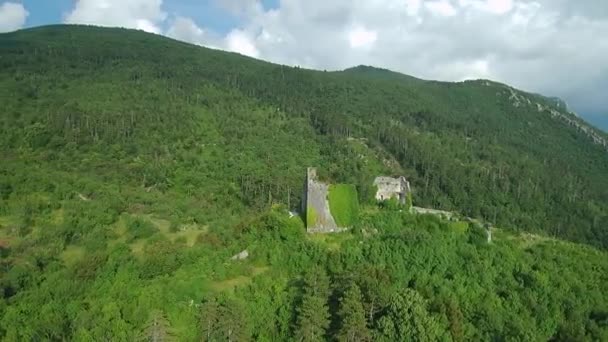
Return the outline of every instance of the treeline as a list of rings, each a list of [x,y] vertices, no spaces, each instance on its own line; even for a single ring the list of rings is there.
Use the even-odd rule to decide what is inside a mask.
[[[261,335],[251,336],[256,329],[251,326],[251,319],[246,314],[246,305],[230,296],[222,295],[217,298],[213,296],[198,304],[200,318],[198,327],[202,341],[230,340],[239,341],[254,339],[270,340],[277,339],[304,341],[335,340],[340,341],[380,341],[413,340],[435,341],[441,339],[450,339],[450,333],[429,310],[427,301],[415,290],[407,289],[391,294],[387,293],[386,289],[379,291],[377,286],[389,286],[386,274],[382,280],[374,278],[381,271],[370,269],[370,273],[357,276],[357,280],[347,278],[340,279],[333,283],[322,268],[313,268],[304,273],[302,279],[297,281],[301,284],[300,294],[296,297],[293,310],[286,318],[288,322],[277,322],[278,326],[286,329],[260,332]],[[146,326],[143,333],[150,341],[154,335],[164,339],[174,336],[169,322],[156,312],[152,312],[150,320],[164,324],[150,324]],[[462,339],[460,327],[454,327],[454,334],[457,341]],[[357,285],[357,281],[363,283],[363,290]],[[461,316],[453,318],[462,320]]]
[[[123,214],[119,217],[106,216],[103,201],[98,197],[96,202],[77,200],[65,202],[65,221],[56,221],[54,209],[35,209],[34,228],[23,239],[13,238],[10,248],[3,247],[2,262],[5,272],[0,280],[2,290],[0,336],[7,341],[36,340],[114,340],[118,341],[172,339],[183,341],[312,340],[364,341],[369,340],[450,340],[459,341],[509,339],[518,340],[594,341],[608,338],[608,303],[605,296],[608,265],[605,253],[586,247],[535,236],[495,231],[493,242],[488,245],[483,228],[460,222],[445,222],[430,216],[417,216],[391,209],[380,209],[362,215],[360,222],[350,233],[326,236],[307,235],[300,219],[290,217],[279,207],[227,229],[198,230],[195,240],[186,239],[178,219],[167,232],[163,222],[145,215]],[[232,254],[247,249],[250,258],[240,261],[230,260]]]

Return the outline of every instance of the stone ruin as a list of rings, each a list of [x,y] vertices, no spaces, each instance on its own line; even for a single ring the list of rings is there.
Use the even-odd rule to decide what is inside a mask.
[[[406,204],[407,195],[411,190],[410,185],[406,178],[402,176],[394,178],[390,177],[380,176],[374,180],[374,185],[378,188],[375,196],[376,200],[381,201],[389,200],[393,198],[397,199],[400,204]]]
[[[306,227],[308,233],[330,233],[343,231],[347,228],[338,227],[330,211],[329,203],[328,199],[329,185],[318,180],[316,169],[311,167],[307,169],[307,176],[303,194],[302,207],[302,211],[305,215]]]
[[[317,174],[317,170],[313,167],[308,167],[307,172],[302,201],[302,212],[305,219],[306,227],[308,233],[326,233],[341,232],[348,228],[338,226],[331,212],[328,197],[329,189],[329,185],[319,180]],[[395,198],[401,204],[406,204],[408,195],[411,191],[409,182],[402,176],[394,178],[390,177],[380,176],[375,178],[374,183],[377,189],[375,198],[379,201],[389,200]]]

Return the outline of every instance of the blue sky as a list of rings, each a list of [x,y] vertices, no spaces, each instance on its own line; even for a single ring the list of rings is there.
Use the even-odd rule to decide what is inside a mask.
[[[238,17],[232,14],[222,6],[222,2],[217,0],[178,0],[176,1],[167,1],[163,2],[163,7],[167,12],[177,16],[189,16],[196,21],[203,23],[208,27],[219,33],[226,33],[239,25],[240,21]],[[23,5],[27,9],[29,13],[24,26],[29,27],[61,23],[66,14],[73,10],[74,0],[22,0]],[[278,7],[278,0],[265,0],[260,2],[265,9],[272,9]],[[0,3],[5,2],[10,2],[0,0]]]
[[[278,63],[318,69],[336,70],[363,64],[381,67],[422,78],[449,81],[460,81],[468,79],[489,79],[505,83],[524,90],[564,99],[575,112],[608,129],[608,46],[608,23],[608,1],[534,0],[0,0],[0,32],[47,24],[74,23],[134,28],[213,48],[227,50]]]
[[[26,26],[37,26],[61,22],[62,18],[62,14],[66,12],[70,9],[73,2],[72,0],[58,0],[52,1],[30,0],[24,0],[23,3],[28,10],[29,14],[26,21]]]

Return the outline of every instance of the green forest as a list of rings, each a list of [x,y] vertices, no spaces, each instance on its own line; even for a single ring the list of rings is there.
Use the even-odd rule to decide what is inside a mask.
[[[316,71],[267,63],[236,54],[208,49],[133,30],[61,25],[29,29],[0,35],[0,340],[11,341],[169,341],[321,341],[428,341],[511,340],[608,341],[608,152],[575,128],[552,116],[546,109],[560,110],[551,99],[485,80],[451,83],[421,80],[382,69],[361,66],[337,72]],[[300,209],[307,167],[316,166],[322,178],[339,185],[330,189],[332,212],[352,229],[340,234],[306,234],[304,219],[312,213],[289,214]],[[453,211],[458,219],[446,220],[430,215],[416,215],[397,205],[377,204],[372,180],[379,175],[404,175],[412,184],[411,200],[415,206]],[[478,221],[494,226],[492,243],[487,242],[485,229]],[[247,258],[232,258],[245,250]]]

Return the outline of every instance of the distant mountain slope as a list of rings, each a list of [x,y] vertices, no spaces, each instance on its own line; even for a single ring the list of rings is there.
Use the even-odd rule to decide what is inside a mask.
[[[424,82],[423,80],[407,75],[391,71],[392,70],[383,69],[370,66],[361,65],[354,67],[343,70],[341,73],[352,75],[357,75],[377,79],[391,80],[411,83]]]
[[[548,99],[485,80],[454,83],[428,81],[368,67],[359,67],[341,72],[323,72],[277,65],[234,54],[203,48],[138,31],[79,26],[50,26],[0,35],[0,96],[4,103],[0,120],[0,144],[5,159],[0,168],[5,198],[16,198],[41,186],[53,196],[68,196],[62,191],[78,184],[89,195],[103,196],[99,189],[87,188],[86,179],[139,186],[154,194],[179,201],[179,209],[164,206],[166,213],[177,210],[202,222],[215,222],[220,228],[235,224],[247,213],[278,202],[297,208],[305,167],[315,165],[336,181],[356,183],[362,198],[370,198],[372,177],[380,173],[405,175],[412,181],[416,205],[459,211],[468,216],[484,218],[506,228],[537,231],[608,248],[608,151],[594,136],[595,130]],[[125,202],[147,205],[146,199],[129,197],[117,188],[106,189],[108,198],[121,195]]]

